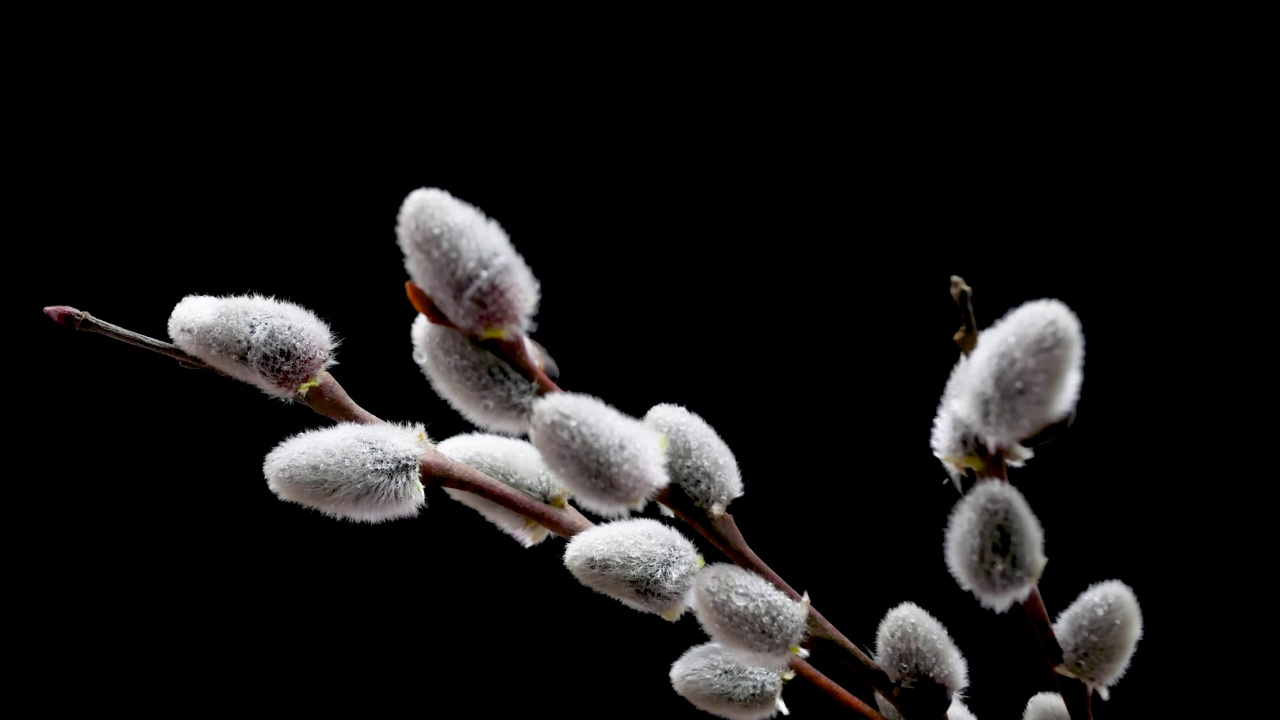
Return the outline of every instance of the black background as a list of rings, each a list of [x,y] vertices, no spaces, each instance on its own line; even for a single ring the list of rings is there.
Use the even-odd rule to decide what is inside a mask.
[[[1173,131],[1126,87],[1078,89],[1069,103],[1051,92],[988,93],[961,106],[945,100],[852,107],[828,88],[797,86],[785,107],[745,93],[698,104],[696,89],[662,103],[584,102],[562,113],[528,99],[471,120],[465,99],[406,110],[385,99],[368,112],[284,82],[218,89],[208,75],[209,95],[144,83],[122,89],[92,76],[74,91],[95,109],[94,123],[51,112],[45,168],[28,180],[40,260],[23,266],[24,392],[34,394],[20,451],[35,451],[36,516],[13,556],[33,643],[23,652],[38,679],[76,667],[78,692],[50,697],[55,704],[90,697],[106,706],[385,712],[457,704],[487,715],[703,717],[669,689],[668,665],[703,636],[691,614],[674,624],[632,611],[577,584],[561,565],[558,538],[527,551],[436,490],[420,518],[374,526],[340,523],[273,498],[261,474],[262,457],[287,436],[328,421],[250,388],[104,338],[55,326],[38,311],[63,303],[161,339],[171,307],[186,294],[268,293],[307,306],[326,319],[342,341],[334,374],[363,406],[385,419],[423,422],[436,440],[472,429],[432,392],[410,356],[411,306],[393,228],[399,203],[414,187],[437,186],[479,206],[503,225],[543,285],[536,337],[560,363],[562,388],[596,395],[636,417],[658,402],[679,402],[708,419],[736,452],[747,490],[731,509],[755,549],[852,639],[870,649],[878,621],[891,606],[910,599],[942,619],[970,661],[969,706],[982,718],[1010,718],[1049,681],[1021,614],[985,611],[948,576],[941,549],[944,520],[957,497],[928,448],[929,425],[956,352],[949,275],[966,277],[983,327],[1023,300],[1056,296],[1079,313],[1086,337],[1085,382],[1073,429],[1012,476],[1044,524],[1049,561],[1040,589],[1055,615],[1091,583],[1116,577],[1135,588],[1147,626],[1128,674],[1094,710],[1097,719],[1140,717],[1178,651],[1174,567],[1151,560],[1179,541],[1179,517],[1152,504],[1180,452],[1182,392],[1169,392],[1160,360],[1179,347],[1178,276],[1166,263],[1168,235],[1190,231],[1185,156],[1168,152]],[[837,717],[840,709],[799,680],[784,691],[795,718]],[[711,562],[721,556],[691,533]]]

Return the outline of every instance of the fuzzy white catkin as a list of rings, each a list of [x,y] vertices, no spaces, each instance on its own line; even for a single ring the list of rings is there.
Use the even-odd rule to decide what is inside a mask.
[[[429,441],[421,425],[380,424],[372,425],[342,423],[334,426],[302,432],[282,442],[265,457],[263,468],[270,489],[281,499],[310,507],[334,518],[373,523],[416,515],[425,501],[420,475],[421,456]]]
[[[978,482],[953,508],[946,527],[944,545],[947,568],[960,587],[973,593],[982,605],[999,613],[1005,612],[1016,602],[1024,601],[1036,585],[1047,561],[1043,551],[1044,539],[1042,527],[1024,497],[1012,484],[996,480]]]
[[[681,488],[700,507],[714,514],[722,514],[732,500],[743,495],[743,486],[736,459],[726,443],[704,419],[681,406],[672,404],[659,404],[650,409],[644,418],[645,424],[668,437],[667,470],[672,484]]]
[[[449,320],[470,335],[509,336],[530,331],[539,300],[539,284],[499,224],[485,216],[479,209],[438,188],[421,188],[410,193],[403,202],[398,215],[396,231],[406,270],[413,282],[425,291]]]
[[[959,480],[967,468],[979,469],[980,460],[978,454],[981,442],[975,429],[962,419],[956,406],[963,394],[967,365],[967,356],[962,355],[953,368],[946,385],[932,425],[930,441],[932,453],[941,461],[953,483],[959,489]]]
[[[904,602],[890,610],[882,620],[877,629],[875,661],[895,683],[928,678],[956,694],[960,692],[968,685],[967,663],[941,622],[914,603]]]
[[[1030,698],[1025,708],[1022,720],[1071,720],[1063,699],[1058,693],[1050,692],[1041,692]]]
[[[947,710],[947,720],[978,720],[972,712],[964,703],[958,699],[953,699]],[[901,714],[880,694],[876,692],[875,697],[880,714],[887,720],[903,720]]]
[[[537,396],[537,386],[504,361],[455,330],[429,322],[425,316],[417,315],[412,326],[413,357],[437,394],[469,421],[484,430],[511,435],[519,435],[527,432],[533,404]]]
[[[334,352],[337,344],[328,326],[314,312],[292,303],[255,294],[223,297],[196,295],[186,296],[175,306],[168,320],[168,333],[173,342],[182,350],[232,377],[255,386],[267,393],[283,399],[294,399],[303,385],[335,363]]]
[[[543,503],[562,507],[569,493],[543,462],[536,449],[527,441],[476,432],[452,437],[437,444],[436,449],[447,457],[463,463]],[[531,547],[543,541],[550,534],[547,528],[485,498],[454,488],[443,488],[450,497],[475,510],[501,530],[514,538],[526,547]]]
[[[1143,623],[1141,611],[1135,595],[1130,587],[1118,580],[1109,580],[1093,584],[1059,615],[1054,624],[1054,632],[1062,647],[1064,669],[1097,691],[1105,700],[1108,696],[1108,689],[1122,677],[1128,666],[1142,633]]]
[[[636,518],[600,524],[576,535],[567,543],[564,554],[564,565],[579,582],[636,610],[657,614],[671,620],[678,619],[687,608],[689,591],[703,561],[694,544],[678,531],[654,519]]]
[[[582,507],[603,517],[620,517],[633,510],[642,510],[654,494],[670,483],[666,468],[665,439],[660,433],[592,396],[561,392],[540,397],[534,404],[529,436],[547,464],[561,479]]]
[[[969,356],[954,408],[962,421],[976,430],[989,449],[1009,449],[1070,415],[1075,409],[1083,377],[1084,339],[1079,319],[1063,302],[1051,298],[1026,302],[1012,310],[979,335],[977,344]]]
[[[804,638],[809,609],[807,601],[794,601],[767,580],[756,573],[728,563],[717,563],[705,567],[695,579],[691,605],[701,626],[710,637],[733,652],[746,664],[768,667],[779,667],[787,664],[790,655]]]
[[[700,710],[730,720],[764,720],[775,717],[780,710],[785,715],[787,711],[780,697],[783,686],[783,671],[776,668],[755,667],[744,664],[731,652],[717,643],[709,642],[691,648],[672,664],[669,675],[674,691]]]

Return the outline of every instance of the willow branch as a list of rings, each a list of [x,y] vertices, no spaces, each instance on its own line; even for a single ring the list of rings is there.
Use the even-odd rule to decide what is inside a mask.
[[[1083,682],[1076,678],[1063,674],[1063,653],[1038,586],[1033,588],[1027,599],[1019,604],[1039,643],[1043,657],[1059,693],[1065,703],[1071,720],[1092,720],[1090,702],[1091,691]],[[1000,482],[1009,482],[1007,466],[1003,452],[998,450],[993,453],[984,453],[984,476]]]
[[[869,720],[884,720],[882,715],[823,674],[805,660],[793,655],[789,661],[790,667],[795,671],[796,675],[802,677],[826,693],[846,708],[853,710]]]
[[[566,539],[593,527],[593,523],[571,506],[560,508],[547,504],[486,475],[462,463],[452,460],[432,448],[424,453],[421,464],[421,476],[424,483],[432,482],[441,486],[465,491],[489,500],[545,527],[552,532]]]
[[[230,377],[221,371],[199,359],[184,352],[177,346],[96,318],[89,313],[69,306],[50,306],[44,308],[45,314],[60,325],[78,330],[92,332],[175,359],[184,368],[208,371],[224,377]],[[352,422],[364,424],[377,424],[383,421],[357,404],[330,373],[325,371],[310,385],[298,393],[295,399],[319,414],[338,422]]]
[[[505,362],[537,385],[539,396],[561,391],[545,370],[543,362],[538,359],[530,349],[531,340],[523,335],[516,337],[480,338],[468,335],[469,339]],[[428,294],[411,281],[406,281],[405,286],[406,293],[411,305],[431,323],[462,332],[444,313]]]
[[[737,565],[753,571],[765,578],[793,599],[799,601],[802,597],[752,550],[729,513],[712,517],[695,504],[681,489],[667,486],[654,499],[670,509],[674,515],[692,527]],[[848,666],[872,688],[892,702],[894,684],[878,665],[822,615],[815,607],[811,606],[809,616],[810,635],[828,641],[852,659]]]
[[[569,538],[592,527],[593,523],[570,505],[555,508],[430,448],[424,453],[421,464],[421,478],[424,483],[465,491],[487,499],[541,525],[562,538]],[[176,346],[98,319],[87,313],[68,306],[51,306],[44,308],[44,313],[60,325],[101,334],[175,359],[185,367],[209,371],[229,377],[206,363],[184,352]],[[381,419],[360,407],[330,373],[325,372],[296,399],[316,412],[335,421],[368,424],[383,423]],[[520,341],[500,341],[497,346],[525,360],[517,361],[516,368],[527,375],[542,376],[539,385],[543,392],[559,392],[521,337]],[[804,662],[805,671],[797,667],[797,673],[842,704],[863,712],[855,705],[849,705],[850,700],[865,709],[866,705]],[[866,717],[884,720],[877,713]],[[787,586],[790,595],[795,593]]]
[[[60,325],[78,330],[97,333],[122,342],[167,356],[179,362],[183,367],[208,371],[227,377],[224,373],[196,358],[185,353],[175,345],[152,338],[99,319],[84,311],[68,306],[48,306],[42,310],[52,320]]]

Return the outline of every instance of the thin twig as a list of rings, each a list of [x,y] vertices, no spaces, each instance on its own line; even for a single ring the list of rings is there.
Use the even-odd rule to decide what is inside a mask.
[[[441,486],[465,491],[489,500],[545,527],[552,532],[566,539],[595,526],[570,505],[560,508],[551,506],[482,473],[464,464],[453,460],[430,448],[424,453],[421,465],[423,483],[433,482]]]
[[[794,655],[789,660],[790,667],[801,677],[825,692],[831,697],[844,706],[871,720],[884,720],[882,715],[823,674],[806,661]]]
[[[50,306],[44,308],[45,314],[60,325],[78,330],[98,333],[112,339],[164,355],[179,362],[185,368],[209,371],[227,378],[231,376],[195,357],[186,353],[177,346],[96,318],[89,313],[69,306]],[[356,404],[332,375],[325,371],[310,385],[296,395],[295,399],[319,414],[338,422],[352,422],[364,424],[377,424],[383,421]]]
[[[58,324],[78,330],[98,333],[122,342],[170,357],[185,367],[213,372],[226,377],[226,374],[196,358],[187,354],[175,345],[155,339],[99,319],[88,313],[69,306],[48,306],[43,309],[44,313]]]
[[[529,339],[522,335],[517,337],[489,338],[467,337],[473,342],[483,347],[537,385],[539,396],[560,391],[560,389],[545,371],[544,363],[534,356],[529,347]],[[406,281],[405,286],[406,293],[411,305],[431,323],[462,332],[444,313],[428,294],[411,281]]]
[[[670,509],[677,518],[687,523],[737,565],[753,571],[765,578],[793,599],[799,601],[802,597],[753,551],[738,528],[732,516],[727,513],[717,517],[712,517],[695,504],[681,489],[668,486],[658,493],[655,500]],[[893,683],[879,666],[823,616],[816,608],[810,606],[809,623],[813,636],[828,640],[857,662],[847,664],[861,679],[886,698],[894,698]]]
[[[1043,657],[1057,687],[1058,692],[1066,705],[1071,720],[1092,720],[1090,704],[1091,691],[1081,680],[1061,674],[1063,653],[1038,586],[1033,588],[1027,599],[1019,603],[1039,643]],[[1009,482],[1007,463],[1003,452],[998,450],[993,453],[984,451],[984,464],[983,477],[1002,482]]]

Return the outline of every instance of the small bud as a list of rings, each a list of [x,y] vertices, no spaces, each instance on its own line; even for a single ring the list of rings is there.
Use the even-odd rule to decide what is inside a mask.
[[[561,479],[582,507],[604,517],[620,517],[632,510],[641,510],[656,492],[668,484],[664,437],[638,420],[622,413],[593,396],[560,392],[539,398],[534,404],[529,436],[547,464]]]
[[[263,468],[270,489],[281,499],[310,507],[334,518],[373,523],[416,515],[425,501],[420,475],[421,456],[429,441],[421,425],[412,426],[393,424],[369,425],[343,423],[331,427],[302,432],[282,442],[266,456]]]
[[[1071,720],[1063,699],[1058,693],[1050,692],[1041,692],[1030,698],[1026,706],[1022,720]]]
[[[1075,409],[1083,376],[1084,341],[1079,318],[1059,300],[1043,299],[1025,303],[1011,311],[979,335],[977,345],[968,358],[955,406],[961,420],[976,430],[990,450],[1009,449],[1070,415]]]
[[[258,295],[217,297],[192,295],[186,297],[175,306],[168,321],[168,335],[180,349],[232,377],[255,386],[269,394],[286,400],[295,398],[306,384],[335,363],[334,354],[336,344],[327,325],[311,311],[292,303]]]
[[[875,660],[893,682],[905,688],[920,688],[923,692],[930,684],[943,688],[952,695],[963,690],[968,684],[966,661],[941,622],[914,603],[905,602],[889,610],[877,628]]]
[[[952,509],[945,533],[945,556],[948,569],[962,589],[971,591],[982,605],[1001,614],[1015,603],[1024,601],[1034,588],[1045,565],[1043,529],[1023,496],[1012,484],[996,480],[986,480],[977,484]]]
[[[564,564],[579,582],[636,610],[660,615],[669,620],[676,620],[686,609],[689,590],[703,561],[694,545],[678,531],[655,519],[637,518],[600,524],[576,535],[566,544]]]
[[[1059,671],[1082,680],[1092,689],[1097,690],[1104,700],[1108,698],[1108,688],[1124,675],[1142,633],[1142,616],[1136,597],[1131,588],[1116,579],[1093,584],[1058,616],[1054,624],[1054,631],[1063,650],[1063,664]]]
[[[511,337],[530,331],[539,298],[539,285],[522,257],[516,252],[504,230],[475,207],[440,189],[423,188],[411,192],[404,201],[399,212],[396,231],[406,270],[413,282],[428,294],[447,318],[467,334],[485,337]]]
[[[700,507],[714,514],[723,514],[731,501],[743,494],[743,486],[736,460],[726,443],[705,420],[681,406],[670,404],[662,404],[652,407],[644,418],[645,424],[668,437],[667,469],[672,483],[681,488]]]
[[[527,441],[487,434],[473,433],[454,436],[436,445],[438,451],[544,503],[559,507],[564,507],[568,492],[546,466],[535,448]],[[547,528],[485,498],[454,488],[443,488],[449,496],[478,512],[501,530],[514,538],[527,548],[543,541],[550,534]]]
[[[775,717],[780,710],[786,716],[787,710],[781,699],[785,670],[750,666],[743,663],[732,653],[718,643],[710,642],[690,648],[672,664],[669,675],[674,690],[697,708],[713,715],[730,720],[764,720]]]
[[[537,396],[537,386],[507,363],[456,330],[429,322],[426,317],[418,314],[412,326],[413,358],[429,381],[434,391],[467,420],[487,431],[515,435],[527,433],[533,403]]]
[[[779,667],[787,664],[790,655],[800,651],[799,645],[804,638],[809,608],[807,598],[801,602],[793,600],[760,575],[732,564],[718,563],[705,567],[695,580],[691,604],[703,629],[714,640],[736,654],[745,664],[769,667]]]

